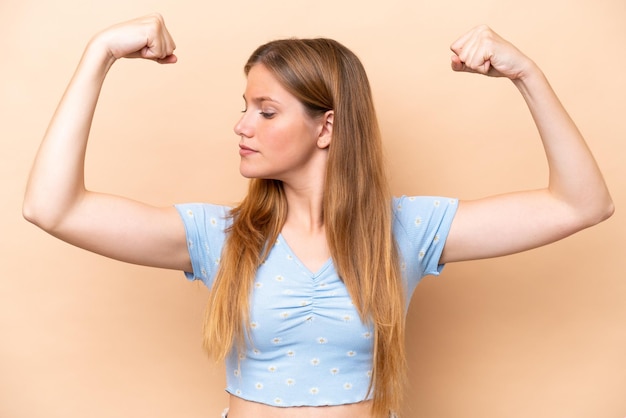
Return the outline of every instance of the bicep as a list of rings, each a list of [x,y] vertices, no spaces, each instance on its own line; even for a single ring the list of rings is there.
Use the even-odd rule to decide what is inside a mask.
[[[551,195],[548,190],[534,190],[500,195],[469,201],[461,201],[451,227],[441,258],[441,263],[496,257],[520,252],[554,242],[583,228],[576,214],[567,204]]]
[[[175,207],[156,207],[122,197],[92,192],[87,192],[64,218],[63,222],[49,232],[59,238],[71,244],[89,251],[122,261],[142,265],[188,271],[192,270],[186,243],[186,237],[183,223]]]

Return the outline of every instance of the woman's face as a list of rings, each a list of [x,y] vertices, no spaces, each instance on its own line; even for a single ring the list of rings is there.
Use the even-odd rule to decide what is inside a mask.
[[[308,175],[320,175],[319,171],[325,162],[326,146],[319,139],[324,133],[325,116],[314,120],[307,114],[302,103],[286,90],[269,71],[265,66],[258,64],[252,67],[248,74],[246,89],[244,95],[245,109],[241,118],[235,126],[234,131],[240,138],[240,172],[244,177],[274,179],[290,182]]]

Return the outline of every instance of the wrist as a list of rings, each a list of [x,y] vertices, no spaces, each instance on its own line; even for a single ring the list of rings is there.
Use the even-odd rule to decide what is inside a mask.
[[[516,84],[529,82],[535,79],[543,77],[543,74],[541,70],[534,61],[528,58],[516,75],[512,80]]]
[[[528,67],[520,72],[518,77],[512,80],[514,84],[520,92],[525,98],[527,100],[541,96],[545,91],[551,90],[549,83],[543,72],[534,62],[530,61]]]
[[[104,69],[105,74],[115,62],[117,60],[107,45],[101,34],[98,34],[89,41],[85,49],[83,56],[83,61],[87,62]]]

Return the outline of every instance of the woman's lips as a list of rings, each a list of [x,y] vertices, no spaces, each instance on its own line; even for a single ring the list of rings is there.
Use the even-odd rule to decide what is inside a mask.
[[[239,152],[240,156],[246,156],[251,155],[257,152],[257,151],[244,145],[240,144],[239,147],[240,148]]]

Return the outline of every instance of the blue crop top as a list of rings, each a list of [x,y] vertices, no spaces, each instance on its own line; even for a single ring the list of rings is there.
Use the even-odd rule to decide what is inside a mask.
[[[244,352],[239,353],[234,349],[226,360],[227,392],[244,399],[280,407],[336,405],[360,402],[366,399],[371,375],[373,351],[373,328],[362,323],[347,291],[330,260],[316,272],[309,271],[298,259],[281,235],[275,243],[267,259],[258,269],[250,301],[251,338]],[[415,288],[424,275],[438,275],[443,267],[438,263],[457,207],[456,199],[433,197],[402,197],[394,199],[394,233],[400,252],[403,278],[406,289],[406,307]],[[185,273],[188,279],[202,281],[207,287],[211,288],[218,266],[227,228],[231,221],[228,207],[197,203],[176,205],[184,223],[193,272]]]

